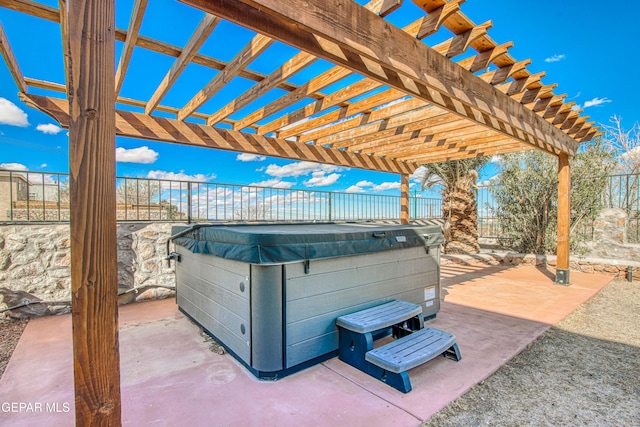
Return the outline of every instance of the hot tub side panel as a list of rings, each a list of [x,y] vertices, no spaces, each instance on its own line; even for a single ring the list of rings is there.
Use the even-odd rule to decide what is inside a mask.
[[[285,264],[285,308],[286,336],[285,369],[338,349],[338,340],[335,319],[340,316],[396,299],[404,300],[422,305],[425,318],[439,311],[439,280],[436,253],[427,254],[424,246],[364,255],[311,261],[309,274],[305,274],[303,263]],[[425,304],[425,297],[430,298]]]
[[[251,302],[250,264],[201,254],[195,254],[177,245],[175,250],[181,254],[181,262],[176,263],[176,282],[177,286],[176,299],[179,307],[198,323],[222,342],[241,359],[250,366],[251,362]]]

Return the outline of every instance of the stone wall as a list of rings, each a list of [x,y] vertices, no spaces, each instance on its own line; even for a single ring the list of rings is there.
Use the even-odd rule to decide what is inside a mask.
[[[530,265],[543,268],[550,267],[556,268],[557,257],[552,255],[538,255],[499,251],[495,250],[489,253],[483,253],[475,255],[441,255],[441,266],[461,265],[478,266],[493,266],[497,265],[510,266]],[[632,261],[585,257],[572,255],[570,258],[569,270],[590,273],[601,273],[613,275],[620,278],[625,278],[630,269],[634,278],[640,278],[640,262]]]
[[[640,244],[631,244],[627,242],[627,237],[628,217],[626,211],[619,209],[604,209],[599,215],[594,224],[594,237],[593,241],[587,243],[588,252],[585,257],[618,260],[621,262],[630,261],[640,261]]]
[[[50,225],[30,225],[19,225],[0,226],[0,288],[26,292],[44,301],[69,301],[71,281],[70,276],[70,241],[68,224]],[[120,303],[163,298],[173,295],[174,291],[170,289],[175,286],[174,266],[168,267],[166,260],[166,241],[170,234],[172,224],[162,223],[122,223],[117,226],[118,242],[118,281],[119,293],[130,291],[120,297]],[[56,306],[55,312],[62,312],[70,310],[68,306]],[[6,304],[0,303],[0,309],[5,308]]]

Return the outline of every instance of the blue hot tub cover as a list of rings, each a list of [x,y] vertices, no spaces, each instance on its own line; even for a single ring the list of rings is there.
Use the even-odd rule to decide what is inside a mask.
[[[255,264],[275,264],[356,255],[421,246],[427,248],[439,245],[444,242],[440,226],[434,225],[393,225],[369,223],[284,223],[280,224],[198,224],[191,227],[175,225],[172,229],[172,241],[193,253],[204,254]]]

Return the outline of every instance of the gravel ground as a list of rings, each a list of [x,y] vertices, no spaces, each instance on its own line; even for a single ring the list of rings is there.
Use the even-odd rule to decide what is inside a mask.
[[[6,320],[0,319],[0,379],[8,363],[12,353],[15,348],[22,333],[27,324],[27,320]]]
[[[640,282],[629,282],[618,280],[611,283],[597,295],[539,338],[528,348],[487,379],[432,417],[423,426],[627,426],[640,426],[640,324]],[[27,321],[0,321],[0,377],[3,372]]]
[[[616,280],[604,288],[601,292],[539,338],[529,347],[488,378],[428,420],[422,426],[640,426],[640,283]]]

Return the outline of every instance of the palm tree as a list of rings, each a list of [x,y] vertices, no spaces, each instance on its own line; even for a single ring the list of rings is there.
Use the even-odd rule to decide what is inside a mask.
[[[426,172],[422,180],[421,189],[429,188],[435,185],[442,185],[442,211],[445,222],[443,228],[445,240],[444,253],[457,254],[474,254],[479,252],[477,219],[476,184],[479,175],[478,171],[490,161],[490,156],[428,164],[424,165]]]

